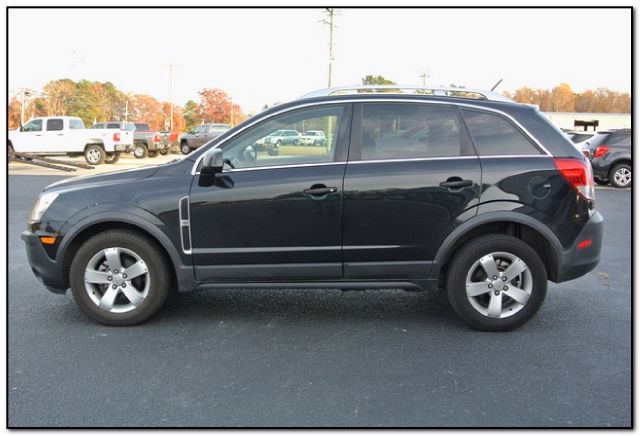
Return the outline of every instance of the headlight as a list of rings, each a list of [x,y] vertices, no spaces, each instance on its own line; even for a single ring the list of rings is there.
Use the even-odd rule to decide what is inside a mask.
[[[48,192],[50,193],[45,193],[39,196],[32,210],[31,214],[29,218],[29,223],[39,222],[42,216],[58,196],[58,193],[52,192]]]

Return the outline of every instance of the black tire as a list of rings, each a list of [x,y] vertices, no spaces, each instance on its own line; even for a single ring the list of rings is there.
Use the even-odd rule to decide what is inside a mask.
[[[69,273],[69,280],[75,301],[84,312],[92,318],[102,324],[114,326],[126,326],[138,324],[146,320],[158,312],[163,305],[167,297],[170,283],[169,265],[159,245],[154,241],[138,233],[127,230],[114,230],[97,234],[82,244],[72,261]],[[85,284],[85,270],[88,266],[91,259],[101,251],[111,247],[120,247],[136,253],[145,263],[148,271],[149,283],[149,289],[147,294],[140,304],[131,310],[123,313],[113,313],[98,306],[91,298]],[[117,297],[115,301],[127,301],[122,291]]]
[[[275,145],[277,146],[275,147],[280,147],[282,145],[282,141],[280,140],[278,140]]]
[[[521,240],[514,237],[502,234],[492,234],[473,239],[462,246],[455,254],[450,263],[450,267],[447,274],[447,290],[450,303],[457,314],[473,328],[486,331],[507,331],[522,325],[532,318],[539,310],[546,296],[547,282],[547,273],[544,265],[540,257],[533,248]],[[520,308],[511,298],[498,294],[501,301],[507,301],[507,306],[500,305],[500,310],[513,310],[509,304],[517,309],[514,313],[503,318],[490,317],[477,310],[472,304],[467,294],[467,276],[472,269],[478,271],[473,266],[480,259],[489,254],[503,252],[517,257],[525,263],[530,274],[531,291],[527,301]],[[492,290],[483,295],[477,295],[478,299],[492,299],[498,285],[492,286]],[[505,287],[513,286],[512,281],[501,282],[499,276],[497,282],[504,283]],[[481,277],[480,283],[484,284]],[[487,313],[489,308],[487,301]]]
[[[191,152],[191,148],[189,146],[187,142],[182,142],[180,146],[180,150],[183,155],[187,155]]]
[[[624,163],[616,164],[611,170],[609,174],[609,181],[611,185],[617,188],[627,188],[631,186],[631,173],[632,175],[631,165]],[[620,171],[628,171],[629,176],[627,182],[622,182],[616,174]]]
[[[158,155],[158,151],[156,150],[149,150],[147,154],[149,158],[154,158]]]
[[[294,140],[293,143],[295,145],[299,145],[299,140]]]
[[[110,164],[114,164],[119,160],[120,156],[121,153],[117,152],[112,152],[114,153],[107,153],[105,159],[105,163]]]
[[[315,146],[317,146],[317,140],[314,140],[312,145]]]
[[[609,181],[607,180],[603,180],[598,178],[594,178],[595,183],[599,185],[608,185],[609,183]]]
[[[102,145],[96,144],[90,144],[85,148],[85,152],[84,154],[86,162],[90,165],[99,165],[104,163],[106,157],[106,153]]]
[[[160,151],[158,152],[163,156],[168,154],[170,150],[170,148],[166,148]]]
[[[8,144],[8,158],[11,159],[15,158],[15,152],[13,146],[10,144]]]
[[[140,143],[136,143],[134,144],[133,153],[134,157],[138,159],[146,158],[148,154],[148,149],[146,145],[147,144]]]

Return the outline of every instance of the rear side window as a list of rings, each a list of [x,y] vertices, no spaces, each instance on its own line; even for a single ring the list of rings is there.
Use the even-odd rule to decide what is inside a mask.
[[[616,132],[609,137],[606,141],[606,145],[617,146],[631,146],[631,137],[630,133],[622,132]]]
[[[483,156],[502,155],[532,155],[542,154],[540,150],[528,139],[511,123],[502,117],[497,115],[470,110],[462,110],[465,121],[475,145],[479,155]]]
[[[85,127],[83,121],[79,119],[69,119],[69,129],[84,129]]]
[[[63,130],[63,120],[61,119],[48,119],[46,125],[46,130],[49,131],[59,131]]]
[[[375,103],[368,103],[362,105],[361,132],[361,160],[421,158],[458,156],[462,154],[462,139],[460,121],[454,109],[449,107],[438,107],[421,104]]]
[[[100,123],[98,124],[94,124],[92,127],[92,129],[102,129],[106,126],[104,124]]]
[[[143,131],[147,131],[151,130],[148,125],[149,124],[139,123],[135,123],[136,130]]]

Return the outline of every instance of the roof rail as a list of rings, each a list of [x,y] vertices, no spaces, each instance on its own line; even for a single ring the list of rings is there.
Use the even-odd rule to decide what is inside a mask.
[[[474,99],[509,102],[513,102],[513,100],[501,94],[489,91],[467,88],[437,87],[393,85],[355,85],[353,86],[344,86],[321,89],[302,96],[300,99],[318,97],[323,97],[337,95],[362,94],[387,94],[392,93],[432,96],[439,96]]]

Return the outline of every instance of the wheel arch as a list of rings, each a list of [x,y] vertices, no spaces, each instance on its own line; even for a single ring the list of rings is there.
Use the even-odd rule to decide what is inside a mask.
[[[171,267],[171,285],[177,287],[181,292],[195,288],[192,266],[184,264],[175,246],[167,235],[159,229],[156,224],[129,212],[109,212],[93,214],[72,227],[66,234],[56,256],[56,261],[62,265],[64,281],[69,284],[69,273],[72,260],[81,245],[92,236],[107,231],[118,229],[135,231],[149,238],[157,243]]]
[[[444,280],[449,262],[453,257],[458,249],[466,242],[478,236],[490,233],[506,234],[517,237],[530,245],[539,253],[547,271],[549,279],[553,281],[558,277],[559,262],[562,258],[563,249],[561,243],[549,228],[535,219],[516,212],[503,211],[487,213],[478,216],[466,222],[457,228],[446,237],[435,256],[432,271],[432,277]]]

